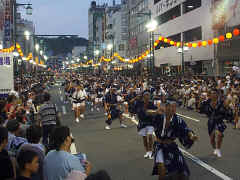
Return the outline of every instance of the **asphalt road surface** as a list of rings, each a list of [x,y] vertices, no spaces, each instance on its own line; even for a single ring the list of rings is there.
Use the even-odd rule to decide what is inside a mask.
[[[109,173],[113,180],[130,180],[134,179],[139,180],[156,180],[159,178],[151,176],[153,161],[142,158],[145,153],[143,146],[142,138],[137,133],[136,121],[134,122],[129,119],[124,122],[129,128],[121,128],[118,120],[114,121],[111,130],[104,130],[106,117],[101,109],[101,112],[95,111],[91,113],[88,107],[84,120],[80,120],[80,123],[75,123],[74,114],[69,103],[65,105],[63,102],[64,92],[59,83],[48,91],[52,94],[52,100],[57,106],[58,110],[62,115],[61,120],[63,124],[69,126],[75,139],[77,152],[87,153],[87,158],[91,163],[93,167],[92,172],[104,169]],[[225,135],[223,143],[222,152],[223,157],[219,159],[212,155],[213,150],[210,145],[207,128],[207,119],[206,117],[195,112],[182,109],[178,109],[178,113],[183,116],[189,127],[193,129],[200,138],[189,151],[182,148],[188,165],[191,172],[190,180],[228,180],[232,179],[236,180],[240,179],[240,167],[238,163],[240,162],[240,130],[232,130],[232,125],[228,124],[228,127],[224,134]]]

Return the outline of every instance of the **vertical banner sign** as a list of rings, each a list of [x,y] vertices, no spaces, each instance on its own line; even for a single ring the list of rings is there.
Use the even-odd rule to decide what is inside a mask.
[[[11,45],[11,33],[12,15],[11,2],[10,0],[6,0],[4,6],[4,42],[3,44],[4,48],[9,48]]]
[[[0,87],[0,96],[4,96],[8,94],[13,88],[14,90],[14,80],[13,63],[13,55],[9,53],[0,53]]]

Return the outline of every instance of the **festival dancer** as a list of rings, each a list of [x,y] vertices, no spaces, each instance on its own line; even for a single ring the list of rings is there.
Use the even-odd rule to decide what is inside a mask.
[[[118,108],[118,103],[117,99],[116,88],[111,88],[109,92],[106,94],[105,99],[106,106],[108,115],[108,119],[106,121],[107,126],[105,128],[106,130],[110,130],[111,129],[110,125],[111,126],[113,120],[117,118],[121,119],[120,120],[120,127],[124,128],[128,127],[126,125],[122,123],[123,120],[122,113]]]
[[[75,113],[76,120],[77,124],[79,122],[79,118],[80,118],[84,119],[85,107],[85,100],[87,99],[87,95],[82,85],[78,84],[76,88],[76,90],[73,95],[73,106]]]
[[[150,100],[150,93],[146,91],[145,91],[143,95],[143,97],[139,96],[138,95],[135,104],[136,102],[136,108],[137,116],[139,120],[138,127],[138,134],[143,137],[143,144],[146,151],[146,153],[143,158],[147,158],[152,159],[153,139],[153,134],[154,130],[153,123],[153,116],[146,114],[146,111],[151,109],[152,110],[156,110],[157,108]]]
[[[223,139],[223,132],[225,131],[226,127],[226,126],[223,120],[226,118],[226,111],[227,113],[226,106],[226,101],[223,101],[219,96],[217,89],[215,89],[211,91],[211,95],[209,99],[207,101],[203,102],[201,106],[202,112],[206,114],[208,117],[208,131],[210,138],[210,142],[214,150],[213,153],[215,155],[218,157],[222,157],[221,151],[220,151]],[[216,143],[216,139],[217,137],[217,141]]]
[[[174,141],[178,138],[181,144],[186,148],[190,148],[193,144],[198,138],[193,132],[192,130],[188,128],[186,123],[176,114],[176,103],[167,103],[165,107],[165,111],[164,115],[160,110],[160,115],[158,111],[146,111],[153,116],[153,112],[158,114],[154,119],[153,124],[155,131],[156,136],[156,140],[154,143],[154,165],[152,175],[159,175],[159,180],[163,180],[166,176],[179,180],[184,180],[189,178],[190,172],[182,154],[178,147],[177,143]]]

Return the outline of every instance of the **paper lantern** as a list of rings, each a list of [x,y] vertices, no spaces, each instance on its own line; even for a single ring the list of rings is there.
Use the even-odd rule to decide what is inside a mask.
[[[165,37],[164,42],[167,43],[168,41],[167,37],[166,39]]]
[[[231,39],[232,37],[232,33],[227,33],[226,36],[227,39]]]
[[[168,38],[167,43],[170,43],[171,40],[169,39]]]
[[[177,46],[177,42],[174,42],[174,46]]]
[[[155,42],[154,44],[154,48],[155,47],[159,44]]]
[[[160,35],[159,40],[162,41],[163,39],[162,35],[161,37]]]
[[[174,41],[170,41],[170,45],[174,45]]]
[[[233,35],[235,36],[239,36],[240,32],[240,30],[236,28],[236,29],[233,30]]]
[[[220,36],[219,37],[219,41],[223,42],[225,39],[226,38],[222,35]]]
[[[198,42],[198,47],[201,47],[202,46],[202,42]]]
[[[192,46],[192,44],[191,43],[187,43],[187,45],[190,49]]]
[[[194,43],[193,42],[192,47],[196,48],[197,47],[197,43]]]
[[[205,41],[203,41],[202,44],[202,46],[205,46],[203,47],[207,46],[207,42]]]
[[[158,44],[161,42],[158,40],[154,41]]]
[[[218,44],[219,43],[219,39],[218,38],[214,38],[213,41],[214,44]]]
[[[213,41],[212,40],[208,40],[208,45],[212,45]]]
[[[180,47],[181,45],[181,43],[179,42],[177,42],[177,47]]]

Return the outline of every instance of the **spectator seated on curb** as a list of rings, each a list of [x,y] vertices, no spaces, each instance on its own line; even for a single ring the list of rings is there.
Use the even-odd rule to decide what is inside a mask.
[[[8,143],[8,132],[7,128],[3,127],[0,127],[0,179],[3,180],[11,180],[15,179],[14,176],[14,169],[13,164],[8,153],[5,149]]]
[[[33,172],[32,179],[35,180],[42,180],[43,178],[43,162],[45,155],[46,150],[45,149],[44,144],[43,146],[40,142],[42,135],[42,131],[41,127],[37,126],[30,126],[26,131],[26,137],[28,141],[28,144],[23,144],[20,149],[17,155],[17,158],[21,152],[24,151],[28,150],[29,151],[33,151],[38,155],[39,163],[39,168],[38,172],[34,173]]]
[[[17,162],[19,167],[20,173],[16,180],[32,180],[32,174],[38,172],[39,166],[39,162],[38,154],[35,152],[31,150],[25,150],[20,152],[17,158]]]
[[[90,173],[90,165],[87,161],[85,170],[84,168],[81,164],[80,160],[75,156],[70,153],[70,148],[73,140],[72,140],[69,127],[63,126],[59,126],[53,131],[51,139],[55,150],[51,150],[47,155],[44,160],[43,168],[44,178],[44,179],[51,180],[65,180],[72,172],[73,171],[78,171],[83,173],[87,175]]]

